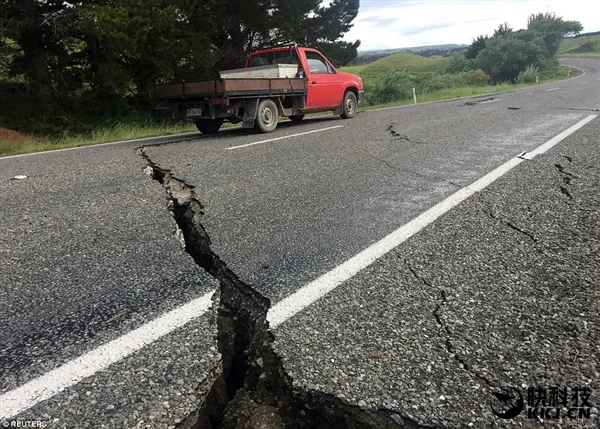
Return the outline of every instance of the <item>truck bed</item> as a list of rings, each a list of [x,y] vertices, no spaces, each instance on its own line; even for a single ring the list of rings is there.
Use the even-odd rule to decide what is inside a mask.
[[[306,93],[306,80],[301,78],[288,78],[266,79],[261,78],[255,79],[246,78],[244,79],[223,79],[192,82],[171,83],[155,85],[152,89],[150,94],[153,100],[158,101],[165,101],[190,100],[217,97],[238,98],[262,96],[295,95],[301,95]]]

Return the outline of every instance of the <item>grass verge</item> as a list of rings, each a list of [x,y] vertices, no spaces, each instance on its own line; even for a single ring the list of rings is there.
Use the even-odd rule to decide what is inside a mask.
[[[145,123],[120,123],[107,127],[99,127],[89,133],[81,135],[70,135],[59,137],[47,138],[10,132],[0,132],[0,156],[4,156],[84,146],[115,141],[129,140],[138,138],[162,136],[188,132],[197,131],[193,123],[175,122],[153,123],[147,122]]]
[[[417,99],[418,103],[437,101],[449,100],[461,97],[467,97],[490,93],[503,92],[523,88],[532,88],[544,84],[564,80],[581,73],[574,69],[570,76],[566,74],[566,66],[560,75],[552,79],[542,80],[537,84],[501,84],[492,86],[472,87],[468,86],[464,87],[450,88],[440,90],[427,93],[417,94]],[[382,104],[376,104],[372,105],[366,104],[362,104],[363,110],[370,110],[379,108],[390,107],[413,104],[413,98]]]

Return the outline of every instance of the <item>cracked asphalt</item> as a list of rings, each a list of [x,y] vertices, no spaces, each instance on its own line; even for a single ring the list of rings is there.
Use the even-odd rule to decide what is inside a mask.
[[[488,386],[576,385],[592,387],[592,400],[598,403],[600,223],[598,213],[600,119],[596,119],[547,153],[523,164],[459,206],[326,296],[276,329],[277,348],[296,386],[324,391],[363,407],[387,407],[424,425],[441,427],[540,426],[521,414],[514,422],[494,419],[490,411]],[[600,108],[600,60],[574,59],[568,62],[587,71],[576,79],[503,94],[463,100],[364,112],[348,122],[332,117],[307,119],[301,124],[282,123],[276,134],[262,136],[235,129],[221,132],[217,138],[197,138],[159,145],[145,144],[147,157],[193,187],[205,210],[202,222],[218,255],[238,277],[275,303],[519,153],[530,151]],[[142,172],[147,163],[135,151],[139,141],[117,145],[0,159],[1,209],[5,227],[0,234],[1,271],[0,356],[0,395],[215,288],[215,281],[194,263],[179,242],[163,188]],[[18,419],[47,421],[50,427],[165,427],[186,419],[206,388],[204,380],[217,362],[213,318],[206,314],[121,361],[19,414]],[[232,150],[226,148],[338,125],[343,127]],[[595,427],[597,420],[566,421],[566,427]],[[490,97],[499,101],[479,104]],[[20,174],[28,179],[10,180]]]

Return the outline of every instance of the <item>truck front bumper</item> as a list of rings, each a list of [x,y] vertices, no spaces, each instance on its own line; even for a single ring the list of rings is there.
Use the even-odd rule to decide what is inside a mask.
[[[362,91],[358,91],[358,103],[362,103],[360,102],[364,101],[364,90],[360,90]]]

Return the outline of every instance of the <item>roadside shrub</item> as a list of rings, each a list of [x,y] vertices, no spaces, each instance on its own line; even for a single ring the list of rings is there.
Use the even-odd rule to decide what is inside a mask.
[[[380,104],[398,101],[411,96],[412,92],[409,80],[409,76],[407,72],[403,70],[391,70],[383,76],[372,83],[367,84],[365,88],[365,92],[367,95],[367,100],[368,104]]]
[[[554,58],[547,58],[537,64],[540,79],[548,79],[553,78],[560,74],[560,64],[558,58],[552,57]]]
[[[471,71],[476,68],[475,61],[474,59],[467,59],[463,53],[457,53],[452,56],[446,66],[445,73],[458,73]]]
[[[529,83],[535,83],[536,81],[536,76],[539,76],[539,69],[533,65],[529,66],[524,70],[520,72],[516,79],[516,83],[520,84]]]
[[[481,69],[470,71],[467,77],[467,84],[470,86],[486,86],[489,81],[489,76]]]
[[[594,52],[598,50],[598,41],[594,40],[589,40],[584,42],[584,43],[577,47],[566,52],[569,53],[581,53]]]
[[[466,72],[462,72],[460,73],[441,73],[443,74],[428,73],[415,76],[411,79],[412,86],[416,87],[418,92],[423,93],[431,92],[449,88],[454,88],[464,86],[466,86],[468,73]]]

